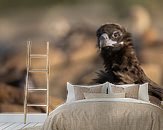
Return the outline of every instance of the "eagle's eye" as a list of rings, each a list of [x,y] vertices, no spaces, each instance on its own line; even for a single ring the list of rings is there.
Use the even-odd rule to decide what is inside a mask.
[[[122,34],[120,31],[114,31],[112,35],[112,38],[115,39],[119,38]]]

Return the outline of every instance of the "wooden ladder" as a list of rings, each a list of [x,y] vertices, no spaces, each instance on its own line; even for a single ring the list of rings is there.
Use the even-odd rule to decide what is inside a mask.
[[[31,54],[31,45],[32,47],[31,41],[28,41],[27,44],[27,61],[26,65],[27,69],[26,80],[25,89],[24,106],[24,123],[26,123],[27,119],[27,111],[28,113],[27,107],[32,106],[42,106],[46,107],[46,113],[48,116],[49,112],[49,79],[50,73],[49,56],[49,42],[45,43],[47,44],[47,50],[46,54]],[[47,86],[45,89],[37,89],[29,88],[29,73],[44,73],[46,74],[46,78]],[[28,104],[28,100],[27,102],[28,97],[28,93],[32,91],[46,91],[46,104]],[[46,65],[45,69],[31,69],[31,59],[33,59],[34,58],[46,58]]]

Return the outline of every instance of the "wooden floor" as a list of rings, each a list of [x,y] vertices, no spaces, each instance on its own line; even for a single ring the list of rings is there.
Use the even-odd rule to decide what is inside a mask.
[[[6,122],[4,123],[0,123],[0,130],[19,130],[25,128],[31,127],[42,126],[43,125],[43,121],[42,123],[38,122],[39,123],[33,122],[35,123],[31,122],[24,124],[25,123],[20,123],[14,122],[16,123],[12,122]]]
[[[30,127],[42,126],[46,118],[47,118],[47,114],[28,114],[27,117],[27,122],[25,125],[23,121],[24,121],[24,114],[20,113],[22,114],[14,113],[15,114],[11,113],[0,113],[0,130],[18,130]]]

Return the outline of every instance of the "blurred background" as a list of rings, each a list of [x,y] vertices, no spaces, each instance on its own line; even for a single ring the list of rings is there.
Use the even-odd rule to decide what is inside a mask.
[[[163,0],[124,0],[122,1],[110,0],[44,0],[0,0],[0,112],[23,112],[24,91],[26,71],[26,55],[27,49],[26,42],[31,39],[32,43],[32,53],[45,53],[46,41],[50,41],[50,62],[51,66],[50,79],[50,110],[52,110],[58,105],[62,103],[66,100],[66,93],[67,95],[66,84],[68,81],[74,84],[91,84],[96,77],[96,73],[103,68],[103,62],[100,58],[98,49],[96,47],[96,41],[95,32],[98,27],[105,23],[117,23],[123,25],[127,30],[133,34],[133,39],[137,55],[146,74],[153,80],[161,86],[163,86],[163,24],[162,26],[163,17],[162,12]],[[45,76],[42,74],[32,74],[30,77],[30,86],[34,88],[42,88],[46,86]],[[28,99],[28,103],[41,103],[45,102],[44,93],[31,93]],[[33,60],[33,66],[43,68],[46,62],[43,60]],[[30,107],[28,111],[35,112],[45,112],[45,108],[41,107]]]

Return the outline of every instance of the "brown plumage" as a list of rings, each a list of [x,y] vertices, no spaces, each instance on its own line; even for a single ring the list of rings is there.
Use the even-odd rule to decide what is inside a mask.
[[[98,77],[99,78],[95,79],[96,83],[103,83],[107,81],[108,81],[115,84],[128,84],[132,83],[141,84],[147,82],[149,83],[149,94],[156,97],[160,100],[162,100],[163,98],[163,90],[162,88],[147,77],[142,69],[138,60],[135,53],[134,47],[133,47],[131,34],[127,32],[124,28],[119,25],[115,24],[105,24],[100,27],[97,31],[97,46],[99,47],[101,56],[103,58],[105,71],[101,71],[98,73]]]

